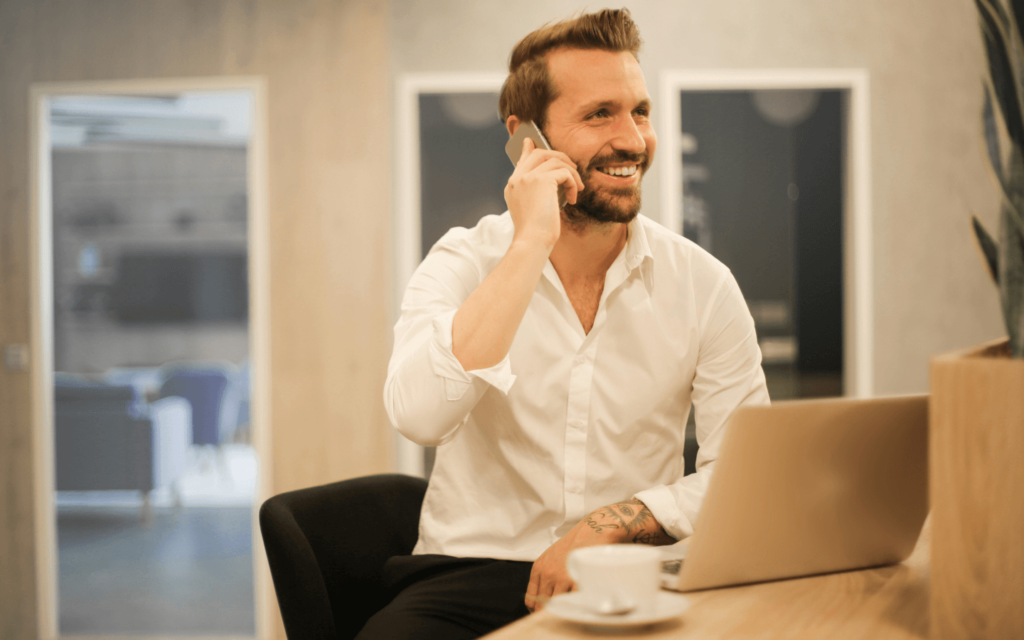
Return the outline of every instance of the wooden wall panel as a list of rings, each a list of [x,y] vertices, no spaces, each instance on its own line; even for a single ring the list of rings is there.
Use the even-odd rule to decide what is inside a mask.
[[[0,345],[30,342],[28,118],[29,87],[33,83],[246,75],[264,76],[267,82],[269,137],[268,152],[271,297],[273,471],[275,492],[391,469],[391,434],[381,400],[388,348],[390,301],[390,148],[389,3],[370,0],[255,0],[134,2],[130,0],[6,0],[0,3]],[[36,637],[36,614],[31,449],[31,399],[28,373],[0,370],[0,637],[15,639]]]

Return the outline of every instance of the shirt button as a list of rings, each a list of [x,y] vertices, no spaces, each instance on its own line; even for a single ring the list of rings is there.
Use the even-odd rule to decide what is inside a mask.
[[[575,363],[578,365],[583,365],[586,361],[586,357],[583,355],[578,355],[575,359]]]

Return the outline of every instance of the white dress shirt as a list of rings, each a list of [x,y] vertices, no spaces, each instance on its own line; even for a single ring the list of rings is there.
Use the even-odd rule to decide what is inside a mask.
[[[420,444],[439,447],[422,509],[418,540],[413,553],[533,561],[592,510],[636,497],[644,502],[667,533],[679,540],[692,534],[730,415],[740,405],[769,403],[753,321],[731,271],[696,244],[640,215],[629,225],[627,243],[609,269],[592,331],[586,334],[553,266],[548,262],[506,358],[491,368],[466,372],[452,353],[452,321],[459,307],[500,261],[511,244],[514,228],[509,212],[485,217],[472,229],[454,228],[438,241],[414,273],[404,297],[384,393],[389,420],[403,435]],[[685,429],[691,403],[695,406],[696,434],[700,447],[695,475],[682,476]]]

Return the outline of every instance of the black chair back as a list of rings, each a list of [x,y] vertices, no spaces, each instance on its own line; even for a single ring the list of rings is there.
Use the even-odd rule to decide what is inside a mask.
[[[369,618],[389,602],[393,595],[386,590],[382,578],[382,568],[388,557],[410,554],[417,540],[420,510],[427,484],[422,478],[395,474],[385,474],[358,478],[280,494],[269,499],[261,507],[259,517],[263,540],[287,636],[292,640],[330,640],[354,638]]]

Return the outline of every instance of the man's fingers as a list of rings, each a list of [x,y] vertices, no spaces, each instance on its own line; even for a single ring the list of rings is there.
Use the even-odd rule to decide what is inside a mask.
[[[531,573],[524,602],[529,611],[534,611],[537,605],[536,598],[538,594],[539,578],[538,572],[536,564],[534,564]]]
[[[577,183],[576,179],[574,179],[574,172],[567,170],[563,170],[563,176],[558,182],[564,187],[566,200],[569,204],[576,204],[578,197],[578,192],[581,187]]]
[[[517,165],[527,159],[530,154],[536,147],[536,146],[532,139],[527,137],[523,141],[523,146],[519,162]]]
[[[538,149],[530,138],[524,139],[523,153],[509,182],[510,187],[516,183],[521,183],[541,174],[551,172],[556,172],[555,180],[562,185],[565,192],[566,201],[571,204],[575,204],[578,198],[578,193],[584,189],[584,185],[574,162],[564,153],[550,150]],[[568,173],[563,174],[563,170]]]
[[[543,608],[545,602],[552,597],[555,592],[556,580],[555,576],[549,575],[545,572],[542,572],[539,577],[539,581],[537,593],[538,601],[536,605],[537,610]]]
[[[575,203],[577,194],[584,188],[581,178],[573,165],[568,165],[555,158],[550,158],[535,169],[535,171],[554,174],[556,182],[565,188],[567,200],[571,203]]]
[[[553,597],[563,593],[572,592],[574,584],[570,581],[558,581],[555,585],[552,591],[551,597]]]
[[[516,166],[516,170],[529,171],[551,160],[559,160],[575,170],[576,166],[575,162],[565,153],[558,151],[538,148],[531,139],[527,138],[524,142],[523,152]]]

